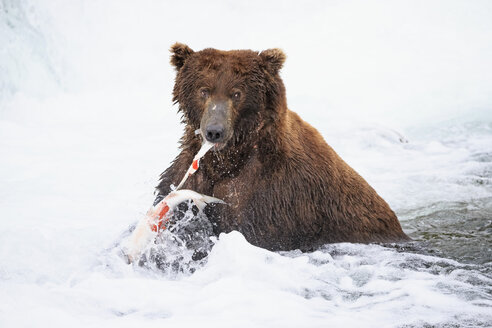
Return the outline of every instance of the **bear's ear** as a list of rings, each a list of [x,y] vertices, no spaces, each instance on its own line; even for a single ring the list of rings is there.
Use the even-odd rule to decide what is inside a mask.
[[[273,48],[273,49],[264,50],[259,54],[266,66],[269,71],[273,74],[277,74],[282,67],[286,59],[286,56],[282,50],[277,48]]]
[[[175,66],[176,70],[179,71],[180,69],[184,64],[187,58],[195,52],[191,49],[191,48],[184,44],[176,42],[171,48],[170,50],[172,54],[171,57],[171,64]]]

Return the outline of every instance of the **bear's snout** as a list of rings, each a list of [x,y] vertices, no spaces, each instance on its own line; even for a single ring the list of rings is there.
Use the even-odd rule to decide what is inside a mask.
[[[201,120],[201,126],[200,126],[203,137],[208,141],[214,143],[225,143],[231,135],[230,118],[230,106],[229,102],[225,101],[211,101],[206,108]]]
[[[205,136],[207,141],[214,143],[222,142],[224,138],[224,131],[225,129],[223,125],[219,123],[215,123],[217,124],[211,124],[206,127],[206,132]]]

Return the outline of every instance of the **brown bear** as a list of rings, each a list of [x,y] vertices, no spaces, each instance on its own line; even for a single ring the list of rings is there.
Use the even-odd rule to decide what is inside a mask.
[[[279,73],[286,57],[280,49],[271,49],[260,52],[248,50],[223,51],[209,48],[196,52],[184,44],[176,43],[171,48],[171,62],[177,72],[173,94],[173,102],[178,103],[185,129],[181,142],[181,152],[164,173],[157,188],[160,195],[167,195],[172,184],[177,184],[185,173],[205,138],[215,144],[214,150],[206,154],[197,173],[189,178],[183,188],[223,199],[228,205],[214,204],[207,206],[205,212],[213,226],[214,234],[236,230],[242,233],[250,243],[273,251],[299,249],[305,251],[314,249],[326,243],[345,242],[395,242],[407,240],[395,214],[388,205],[364,179],[342,160],[324,140],[317,130],[287,108],[285,88]]]

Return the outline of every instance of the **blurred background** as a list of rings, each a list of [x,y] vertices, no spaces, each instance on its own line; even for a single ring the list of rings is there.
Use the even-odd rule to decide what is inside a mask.
[[[141,93],[147,97],[139,110],[152,111],[157,101],[161,110],[171,107],[170,96],[174,73],[169,64],[169,46],[177,41],[187,44],[195,50],[211,47],[222,49],[251,49],[259,51],[278,46],[286,52],[288,58],[282,73],[287,88],[290,107],[308,117],[330,119],[341,116],[363,121],[396,123],[403,126],[459,118],[490,118],[492,99],[492,42],[491,3],[487,1],[332,1],[252,1],[244,2],[222,1],[195,1],[175,2],[143,0],[137,3],[126,1],[44,1],[2,0],[1,21],[1,73],[0,96],[3,102],[21,93],[26,96],[46,98],[58,91],[114,93],[120,90],[119,98]]]

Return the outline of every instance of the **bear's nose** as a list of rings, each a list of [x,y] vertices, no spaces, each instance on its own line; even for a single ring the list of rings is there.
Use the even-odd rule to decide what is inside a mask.
[[[224,135],[224,126],[220,124],[212,124],[206,127],[206,137],[207,141],[211,142],[216,143],[223,141]]]

